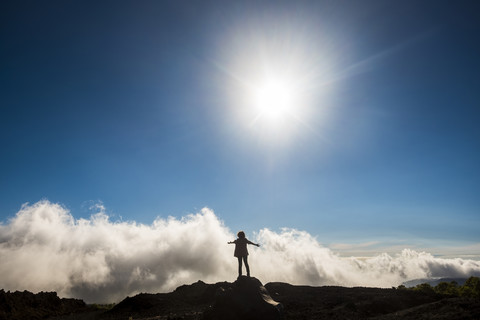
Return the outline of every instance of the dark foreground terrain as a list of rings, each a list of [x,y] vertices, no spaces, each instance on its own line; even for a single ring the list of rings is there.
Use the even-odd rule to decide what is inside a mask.
[[[233,283],[225,282],[209,284],[199,281],[193,284],[181,286],[171,293],[155,294],[141,294],[127,298],[108,310],[86,305],[83,301],[74,299],[61,299],[54,293],[6,292],[0,289],[0,320],[29,320],[42,319],[59,320],[158,319],[203,319],[207,320],[226,319],[284,319],[288,320],[299,319],[474,319],[480,319],[480,300],[476,298],[467,298],[451,297],[433,292],[427,292],[399,289],[324,287],[296,286],[284,283],[269,283],[264,286],[257,279],[244,277]]]

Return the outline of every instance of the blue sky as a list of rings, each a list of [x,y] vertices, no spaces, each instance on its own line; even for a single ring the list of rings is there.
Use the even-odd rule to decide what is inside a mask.
[[[66,206],[76,218],[89,217],[92,204],[101,202],[113,218],[149,224],[158,216],[183,216],[208,206],[232,230],[245,229],[249,234],[262,228],[278,229],[284,227],[308,231],[324,243],[378,242],[426,245],[474,244],[479,242],[480,210],[480,77],[479,4],[475,1],[244,1],[160,1],[46,2],[6,1],[0,5],[0,106],[0,222],[12,218],[23,204],[45,199]],[[256,75],[266,72],[276,76],[293,69],[300,97],[281,123],[269,123],[249,108],[246,87],[256,86]]]

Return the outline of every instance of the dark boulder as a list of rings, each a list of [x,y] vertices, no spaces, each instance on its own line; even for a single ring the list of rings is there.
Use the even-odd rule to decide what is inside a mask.
[[[220,287],[217,291],[214,304],[204,312],[204,320],[222,320],[226,319],[235,320],[274,320],[283,319],[283,305],[273,300],[267,290],[257,278],[241,276],[237,279],[230,288],[226,288]]]

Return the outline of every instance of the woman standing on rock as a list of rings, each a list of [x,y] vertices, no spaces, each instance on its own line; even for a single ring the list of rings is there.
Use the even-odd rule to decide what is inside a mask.
[[[249,244],[254,245],[258,247],[261,246],[250,241],[245,237],[245,233],[243,231],[239,231],[237,235],[239,237],[235,240],[227,243],[230,244],[235,244],[235,247],[234,256],[238,258],[238,269],[239,277],[242,276],[242,258],[247,272],[247,276],[250,277],[250,271],[248,263],[248,255],[247,244]]]

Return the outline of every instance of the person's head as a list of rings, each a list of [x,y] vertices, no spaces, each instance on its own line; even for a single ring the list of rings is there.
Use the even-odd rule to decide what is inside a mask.
[[[237,234],[238,238],[245,238],[245,233],[243,231],[239,231]]]

